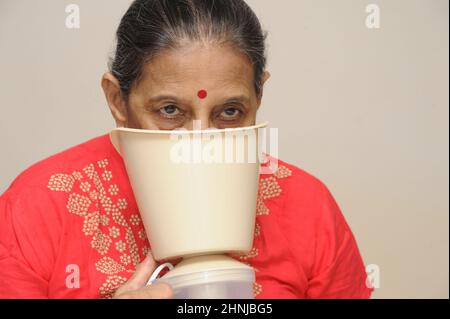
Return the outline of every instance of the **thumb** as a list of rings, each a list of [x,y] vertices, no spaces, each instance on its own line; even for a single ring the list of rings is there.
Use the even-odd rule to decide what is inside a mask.
[[[151,275],[157,267],[157,264],[153,257],[151,251],[142,262],[138,264],[134,273],[130,278],[125,285],[126,285],[127,289],[136,290],[141,288],[145,286]]]

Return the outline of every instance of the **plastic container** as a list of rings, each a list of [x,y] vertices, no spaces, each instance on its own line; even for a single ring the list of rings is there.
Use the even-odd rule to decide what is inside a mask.
[[[228,270],[224,270],[202,271],[197,273],[182,275],[177,277],[157,279],[155,282],[163,282],[168,283],[172,287],[174,294],[174,299],[254,299],[253,291],[254,275],[254,270],[232,269]]]
[[[253,288],[255,277],[254,269],[229,257],[220,255],[187,258],[164,276],[154,281],[153,283],[164,282],[168,284],[172,287],[174,294],[174,299],[254,299]]]

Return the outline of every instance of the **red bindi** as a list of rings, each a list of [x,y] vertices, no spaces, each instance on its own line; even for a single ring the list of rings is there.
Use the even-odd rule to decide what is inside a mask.
[[[200,90],[197,95],[199,95],[197,96],[201,99],[205,99],[207,96],[207,91],[205,90]]]

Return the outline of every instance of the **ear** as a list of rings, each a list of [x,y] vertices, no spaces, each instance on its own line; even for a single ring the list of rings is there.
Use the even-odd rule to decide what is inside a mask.
[[[112,115],[113,116],[118,127],[125,127],[127,120],[127,113],[126,102],[123,98],[121,94],[119,82],[116,77],[109,72],[108,72],[103,75],[101,82],[102,87],[109,107]]]
[[[271,75],[268,71],[264,71],[262,75],[261,86],[261,91],[258,97],[258,110],[261,103],[263,95],[264,87],[264,86],[266,82],[270,77]]]

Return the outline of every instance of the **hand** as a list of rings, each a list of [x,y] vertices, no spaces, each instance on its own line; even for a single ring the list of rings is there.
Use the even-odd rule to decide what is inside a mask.
[[[132,276],[127,282],[117,289],[112,299],[169,299],[173,298],[173,291],[169,284],[163,283],[154,284],[147,286],[146,285],[151,275],[156,268],[157,264],[150,252],[141,264],[137,265],[136,270]]]

